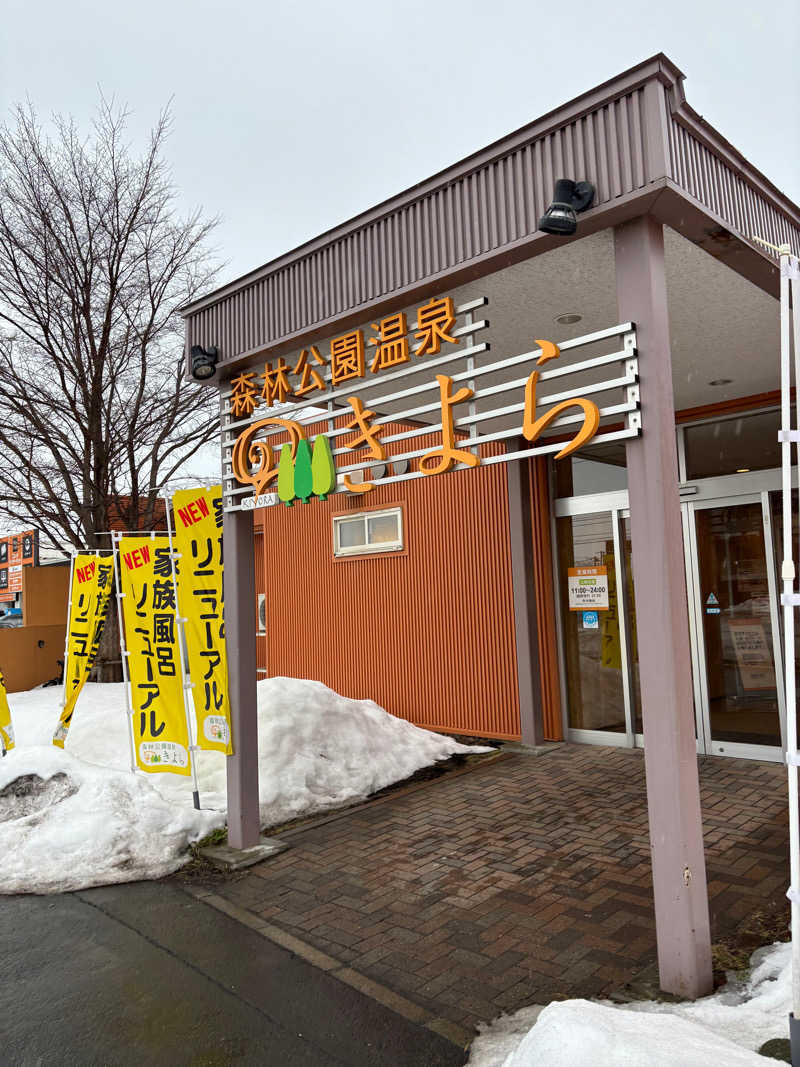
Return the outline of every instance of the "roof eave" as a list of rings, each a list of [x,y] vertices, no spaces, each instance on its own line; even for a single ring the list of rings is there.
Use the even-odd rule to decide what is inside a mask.
[[[607,81],[581,94],[513,132],[470,154],[459,161],[330,229],[274,259],[181,307],[178,311],[184,318],[250,285],[272,272],[280,269],[351,231],[374,221],[399,209],[435,188],[439,188],[461,179],[476,169],[528,142],[545,135],[548,130],[578,119],[581,115],[632,91],[645,82],[655,79],[667,86],[679,86],[685,76],[665,54],[658,53]],[[684,99],[681,88],[678,99]]]

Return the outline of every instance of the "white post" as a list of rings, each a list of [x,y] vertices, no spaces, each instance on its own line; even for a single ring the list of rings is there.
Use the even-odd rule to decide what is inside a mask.
[[[164,498],[170,554],[171,572],[175,601],[175,616],[178,642],[184,705],[190,749],[193,781],[193,801],[195,809],[200,810],[200,799],[197,775],[197,755],[199,748],[195,741],[193,726],[193,698],[190,698],[190,691],[193,687],[191,680],[187,678],[185,665],[186,661],[185,624],[186,620],[179,611],[178,590],[173,543],[170,509],[171,509],[171,497],[166,493]]]
[[[797,313],[797,300],[800,293],[800,265],[787,246],[781,246],[780,254],[781,427],[780,438],[782,458],[782,510],[783,556],[781,574],[783,585],[784,654],[786,725],[786,758],[788,773],[790,860],[790,885],[787,895],[791,904],[792,964],[792,1012],[790,1016],[790,1032],[793,1064],[800,1067],[800,838],[798,794],[798,765],[800,761],[797,744],[795,653],[795,608],[800,602],[795,592],[796,567],[793,557],[792,520],[792,442],[796,443],[800,460],[800,431],[796,423],[793,429],[791,413],[792,391],[790,282],[794,301],[795,366],[794,398],[797,420],[797,391],[800,378],[800,326]]]
[[[122,669],[124,683],[130,750],[131,773],[136,774],[136,764],[135,745],[133,725],[133,713],[127,660],[129,655],[126,646],[122,606],[122,599],[124,595],[121,589],[121,576],[118,557],[118,542],[120,535],[115,532],[111,533],[114,562],[115,577],[117,589],[116,593]]]
[[[67,623],[65,633],[65,641],[62,684],[62,697],[60,705],[62,715],[66,704],[67,694],[66,689],[67,683],[68,654],[72,604],[71,599],[74,579],[75,561],[78,550],[72,549],[70,556],[70,574],[68,592],[68,604]]]

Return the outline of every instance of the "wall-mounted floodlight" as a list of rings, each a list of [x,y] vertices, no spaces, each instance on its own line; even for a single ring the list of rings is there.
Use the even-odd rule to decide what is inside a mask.
[[[595,191],[594,185],[586,181],[578,182],[568,179],[560,179],[556,181],[553,201],[539,222],[538,229],[547,233],[560,236],[568,236],[576,233],[577,223],[577,214],[589,208],[593,202]]]
[[[212,346],[207,349],[195,344],[191,349],[191,366],[192,376],[198,380],[206,380],[211,378],[215,375],[218,356],[218,352],[217,348]]]

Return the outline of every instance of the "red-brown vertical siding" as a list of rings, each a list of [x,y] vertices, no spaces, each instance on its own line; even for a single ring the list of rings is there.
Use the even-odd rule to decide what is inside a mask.
[[[536,595],[537,629],[543,725],[544,736],[548,740],[563,740],[563,728],[561,712],[560,683],[557,650],[556,606],[553,584],[553,562],[550,520],[550,500],[548,462],[547,457],[539,456],[530,459],[533,551],[533,579]]]
[[[266,663],[269,674],[317,679],[348,697],[372,699],[392,713],[420,725],[445,731],[502,738],[519,738],[520,732],[505,464],[493,465],[380,487],[360,497],[339,493],[325,501],[267,508],[256,516],[264,525],[265,586],[267,593]],[[405,552],[333,560],[332,515],[397,504],[403,507]],[[439,445],[439,434],[419,438],[419,448]]]

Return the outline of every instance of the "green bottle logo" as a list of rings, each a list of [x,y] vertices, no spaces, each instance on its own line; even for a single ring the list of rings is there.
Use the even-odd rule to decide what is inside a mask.
[[[291,453],[291,444],[287,442],[282,446],[278,470],[278,478],[277,482],[279,499],[288,506],[292,506],[295,495],[295,481],[294,464]]]
[[[334,461],[329,441],[326,435],[319,434],[315,437],[312,453],[311,464],[313,493],[322,501],[326,500],[328,494],[335,488],[336,480],[336,474]]]
[[[296,499],[306,503],[313,495],[324,502],[336,486],[336,469],[329,441],[325,434],[318,434],[313,441],[313,450],[307,440],[303,439],[298,443],[294,460],[291,453],[291,444],[287,442],[282,446],[279,460],[277,486],[279,499],[288,506],[292,506]]]

